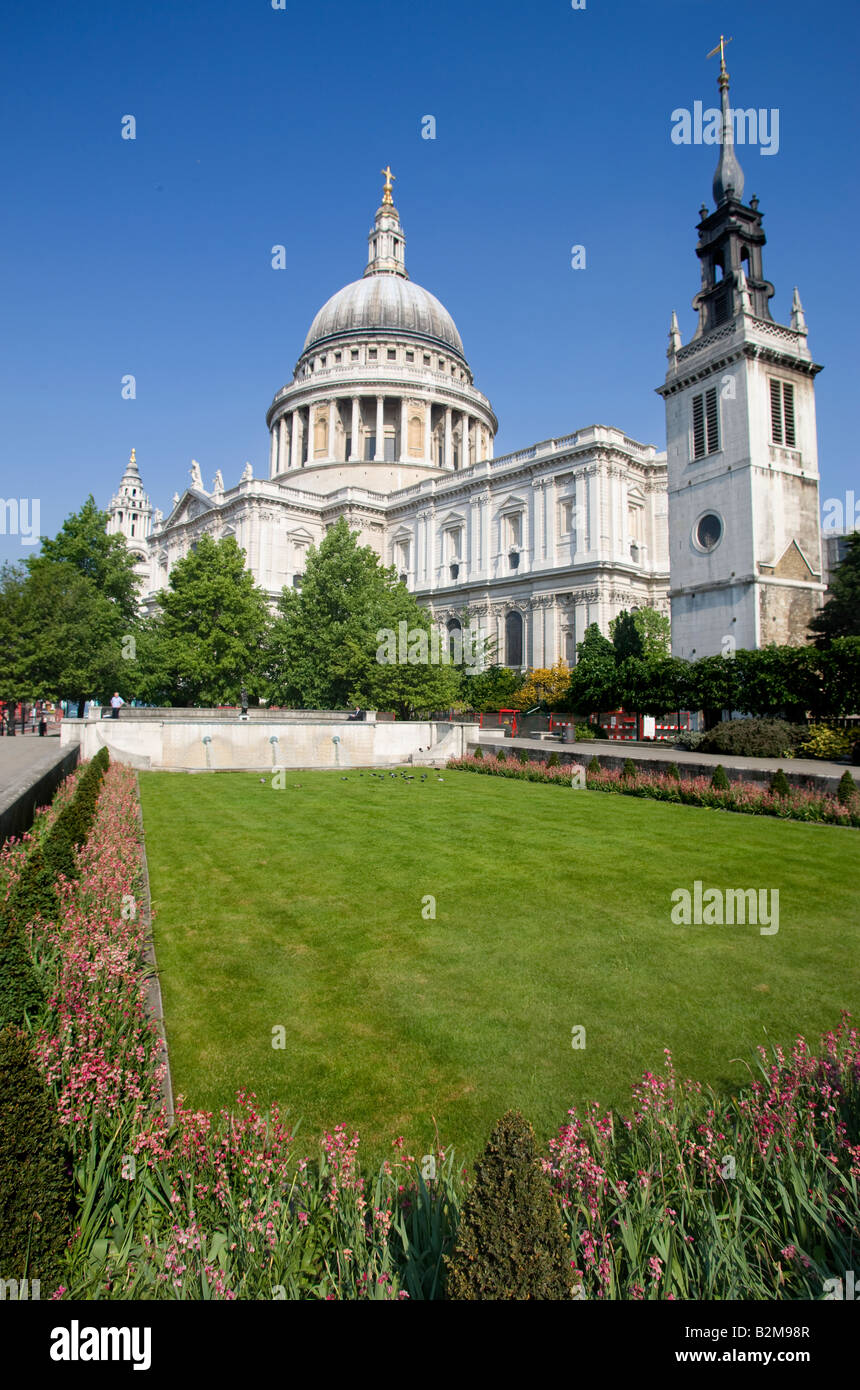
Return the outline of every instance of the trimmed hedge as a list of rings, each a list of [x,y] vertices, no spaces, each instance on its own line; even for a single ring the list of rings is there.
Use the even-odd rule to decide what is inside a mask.
[[[103,748],[85,767],[78,778],[73,797],[29,854],[21,874],[5,902],[0,904],[0,1027],[22,1023],[39,1012],[44,1005],[44,993],[27,946],[24,928],[37,918],[50,919],[55,916],[59,905],[55,886],[58,874],[72,880],[76,875],[75,850],[84,843],[95,815],[97,798],[109,759],[107,749]]]
[[[3,1278],[40,1280],[39,1297],[49,1297],[60,1286],[65,1266],[64,1256],[71,1229],[73,1190],[57,1110],[31,1055],[27,1035],[17,1028],[7,1027],[0,1031],[0,1270]]]
[[[481,1158],[476,1162],[474,1183],[462,1211],[454,1255],[444,1257],[447,1269],[446,1296],[454,1300],[570,1300],[573,1296],[570,1250],[559,1207],[537,1153],[534,1131],[520,1113],[510,1111],[496,1124]]]

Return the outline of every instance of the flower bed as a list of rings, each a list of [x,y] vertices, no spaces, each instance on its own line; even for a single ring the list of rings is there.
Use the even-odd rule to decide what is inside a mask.
[[[787,795],[781,796],[755,783],[738,781],[721,790],[714,787],[706,776],[697,776],[679,781],[663,773],[635,771],[632,776],[625,776],[623,771],[582,769],[580,765],[552,766],[541,760],[522,765],[491,756],[466,755],[449,759],[447,765],[449,769],[535,782],[544,782],[570,787],[572,773],[579,770],[585,771],[587,789],[736,812],[833,825],[860,827],[860,793],[851,805],[842,805],[836,796],[790,786]]]
[[[338,1125],[324,1137],[316,1158],[302,1153],[286,1113],[258,1113],[254,1096],[240,1093],[233,1114],[193,1111],[179,1100],[173,1124],[168,1123],[161,1098],[162,1047],[147,1005],[147,964],[141,911],[141,845],[134,773],[112,764],[103,783],[89,839],[76,853],[77,878],[59,884],[56,920],[33,923],[33,945],[48,999],[32,1035],[33,1050],[57,1107],[74,1177],[76,1217],[66,1259],[67,1275],[54,1297],[126,1299],[399,1299],[444,1297],[444,1256],[452,1250],[468,1179],[449,1148],[416,1160],[398,1138],[391,1157],[374,1175],[361,1172],[359,1136]],[[540,1163],[564,1213],[573,1274],[587,1298],[805,1298],[821,1296],[826,1280],[857,1266],[860,1222],[860,1041],[845,1019],[814,1056],[801,1038],[790,1053],[760,1051],[760,1078],[736,1097],[718,1097],[695,1083],[676,1081],[668,1052],[665,1076],[647,1075],[634,1089],[630,1115],[572,1110]],[[557,768],[546,779],[569,783],[570,769]],[[527,775],[535,770],[501,765],[501,775]]]

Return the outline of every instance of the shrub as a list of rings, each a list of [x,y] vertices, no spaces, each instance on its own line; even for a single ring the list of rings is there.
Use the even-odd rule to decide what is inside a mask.
[[[592,730],[596,739],[603,740],[608,740],[609,736],[607,730],[598,724],[590,723],[589,726]]]
[[[849,755],[852,747],[852,737],[844,731],[824,725],[814,725],[809,728],[801,745],[798,749],[798,753],[805,757],[832,760],[838,760]]]
[[[714,770],[711,778],[710,785],[714,790],[728,790],[730,783],[722,764],[718,764]]]
[[[772,776],[770,784],[770,790],[772,794],[784,798],[789,797],[791,789],[785,773],[783,769],[779,768]]]
[[[593,728],[587,723],[577,724],[575,730],[575,736],[578,741],[593,741],[596,736]]]
[[[30,1054],[27,1036],[17,1028],[7,1027],[0,1031],[0,1240],[0,1268],[5,1278],[39,1279],[41,1297],[49,1296],[62,1282],[65,1248],[69,1237],[72,1190],[56,1109]]]
[[[860,740],[854,743],[851,758],[852,756],[852,765],[856,766],[860,766]]]
[[[593,756],[588,767],[588,774],[592,776],[599,775],[601,771],[601,766],[596,756]]]
[[[500,748],[496,755],[498,761],[503,762],[507,762],[507,754],[504,748]]]
[[[517,1112],[508,1112],[497,1124],[480,1159],[476,1163],[474,1185],[464,1204],[454,1254],[446,1257],[448,1298],[456,1300],[533,1299],[560,1301],[571,1299],[573,1290],[568,1243],[558,1205],[536,1153],[535,1135],[529,1123]]]
[[[474,752],[474,756],[481,761],[485,755],[481,746],[477,746]]]
[[[23,1024],[28,1016],[33,1019],[44,1007],[44,993],[26,943],[23,932],[13,915],[0,909],[0,996],[0,1028],[13,1024]],[[4,1219],[0,1205],[0,1226]]]
[[[857,785],[851,773],[847,769],[843,774],[840,780],[837,792],[837,797],[841,805],[849,806],[853,805],[858,795],[858,790]]]
[[[630,758],[626,758],[624,762],[622,773],[622,778],[629,779],[635,778],[636,774],[636,768],[633,762]]]
[[[556,767],[560,765],[560,757],[556,751],[551,752],[547,761],[547,767]]]
[[[667,766],[666,775],[677,782],[681,781],[680,772],[678,766],[674,761]]]
[[[807,733],[807,726],[774,719],[738,719],[723,722],[702,736],[697,745],[699,751],[747,756],[782,758],[794,756],[794,750],[803,740]]]
[[[529,761],[529,757],[527,751],[520,749],[522,750],[518,750],[517,757],[520,765],[526,765]]]

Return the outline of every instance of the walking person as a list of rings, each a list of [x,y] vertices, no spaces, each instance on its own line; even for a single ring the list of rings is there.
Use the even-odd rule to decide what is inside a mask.
[[[125,701],[121,697],[118,692],[114,692],[110,702],[112,709],[112,718],[117,719],[119,715],[120,708],[124,705]]]

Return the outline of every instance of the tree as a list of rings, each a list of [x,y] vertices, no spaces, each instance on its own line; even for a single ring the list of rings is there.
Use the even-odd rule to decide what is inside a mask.
[[[99,510],[90,494],[81,509],[67,518],[55,538],[42,537],[40,554],[28,561],[32,569],[46,563],[71,564],[116,606],[122,616],[129,622],[136,617],[139,580],[135,572],[135,558],[127,549],[125,538],[120,534],[107,535],[108,513]]]
[[[734,656],[711,655],[698,660],[690,665],[690,702],[692,707],[703,710],[707,728],[719,722],[724,709],[732,710],[739,708],[740,690],[740,671]]]
[[[616,661],[620,663],[629,658],[641,658],[644,653],[644,644],[642,635],[636,622],[636,615],[623,610],[610,623],[610,631]]]
[[[265,643],[271,621],[266,594],[255,585],[252,574],[245,567],[245,554],[231,535],[217,542],[204,534],[194,549],[171,570],[168,588],[159,595],[160,620],[153,635],[153,661],[175,704],[211,706],[237,702],[244,684],[251,695],[258,695],[266,688],[263,674]]]
[[[511,696],[510,708],[527,710],[543,702],[553,709],[565,698],[570,685],[571,671],[563,660],[559,659],[551,668],[536,668],[530,671],[520,686]]]
[[[273,701],[303,708],[338,709],[353,704],[378,708],[392,708],[403,716],[450,707],[460,694],[460,671],[449,661],[446,641],[392,569],[382,566],[373,548],[359,545],[357,533],[352,533],[343,517],[324,536],[320,546],[309,549],[301,590],[283,589],[268,649],[268,665]]]
[[[846,554],[832,576],[829,588],[829,596],[822,610],[811,622],[809,626],[819,646],[825,646],[834,638],[860,636],[860,531],[854,531],[850,537]]]
[[[566,698],[566,707],[574,711],[587,712],[617,707],[617,685],[618,679],[614,645],[600,633],[599,626],[595,623],[588,626],[581,642],[577,644],[577,663],[572,672]]]
[[[86,698],[107,698],[124,680],[123,642],[130,624],[117,603],[103,592],[70,561],[42,561],[40,556],[31,568],[20,596],[20,642],[17,660],[19,691],[31,698],[67,698],[77,700],[79,716]]]
[[[466,672],[463,677],[462,688],[462,696],[466,708],[480,712],[487,712],[514,707],[511,703],[514,692],[520,687],[522,679],[520,672],[511,668],[493,664],[482,671]]]

